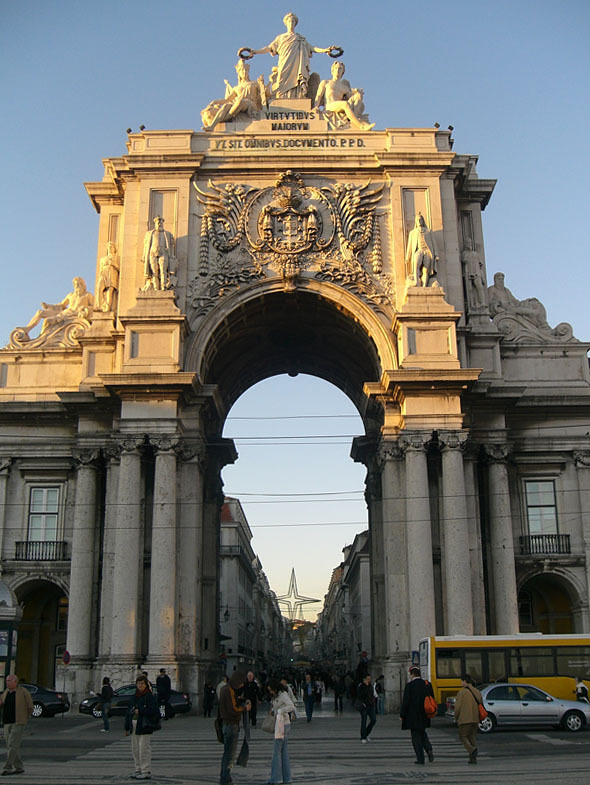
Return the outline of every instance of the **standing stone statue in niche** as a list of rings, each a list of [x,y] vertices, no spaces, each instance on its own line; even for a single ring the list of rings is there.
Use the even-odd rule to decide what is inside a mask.
[[[411,262],[413,279],[416,286],[434,286],[439,284],[436,279],[438,258],[436,254],[433,235],[426,224],[424,217],[419,211],[415,218],[415,225],[409,235],[406,256],[406,262]]]
[[[258,81],[251,81],[249,77],[250,66],[241,59],[235,66],[238,78],[238,83],[234,88],[225,79],[226,89],[225,98],[212,101],[201,113],[204,131],[212,131],[217,124],[231,120],[242,114],[250,118],[257,117],[267,98],[263,77],[259,77]]]
[[[305,37],[295,32],[295,28],[299,21],[297,16],[290,12],[283,19],[287,32],[279,35],[267,46],[257,50],[246,47],[242,47],[238,52],[239,56],[245,59],[250,59],[253,55],[268,53],[274,56],[278,56],[278,71],[276,77],[276,83],[275,94],[277,98],[308,98],[308,86],[310,75],[309,61],[314,53],[325,53],[335,57],[341,56],[343,51],[340,47],[332,46],[321,48],[312,46]]]
[[[115,243],[111,242],[107,242],[106,248],[107,254],[100,259],[99,276],[97,291],[97,309],[107,313],[116,311],[116,303],[119,281],[119,263]]]
[[[142,260],[144,264],[145,283],[142,291],[154,290],[164,291],[172,288],[171,275],[171,262],[175,257],[175,241],[172,233],[164,229],[164,218],[157,216],[154,220],[154,229],[146,232],[144,240]]]
[[[350,124],[354,128],[364,131],[371,130],[375,124],[370,124],[364,114],[363,91],[352,87],[349,81],[343,78],[346,66],[340,61],[335,61],[331,67],[332,79],[322,81],[319,86],[314,104],[315,108],[325,107],[324,115],[336,127],[343,127]]]
[[[478,252],[469,246],[466,246],[462,253],[462,261],[465,267],[465,273],[468,286],[468,294],[472,309],[485,309],[486,301],[485,297],[484,268],[483,262]]]
[[[26,326],[22,329],[27,337],[32,329],[44,320],[39,338],[44,338],[57,327],[61,327],[77,319],[90,320],[93,303],[93,295],[87,291],[85,281],[80,277],[74,277],[73,282],[73,291],[66,295],[59,304],[49,304],[42,301],[42,308],[38,310]]]

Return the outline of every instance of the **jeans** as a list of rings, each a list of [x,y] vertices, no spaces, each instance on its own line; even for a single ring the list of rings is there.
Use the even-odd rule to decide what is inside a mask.
[[[385,715],[385,696],[382,692],[378,695],[377,702],[377,713],[381,715]]]
[[[308,723],[311,721],[313,712],[314,704],[314,699],[313,695],[309,697],[305,694],[304,699],[305,710]]]
[[[411,736],[412,742],[416,756],[416,760],[420,763],[425,763],[424,753],[426,751],[429,755],[432,751],[432,746],[427,735],[426,729],[411,729]]]
[[[273,754],[270,779],[271,783],[291,783],[291,772],[288,754],[288,735],[291,727],[287,724],[284,728],[284,739],[276,738],[274,740]]]
[[[4,766],[4,771],[23,770],[23,764],[20,755],[20,748],[23,736],[25,725],[21,724],[10,723],[4,725],[4,736],[6,744],[6,760]]]
[[[361,716],[361,724],[360,729],[361,739],[366,739],[370,734],[376,722],[375,704],[371,704],[362,707],[360,712]],[[367,727],[367,717],[370,721]]]
[[[220,774],[220,785],[228,785],[231,781],[231,768],[235,760],[239,735],[239,725],[230,724],[223,722],[223,728],[224,746]]]
[[[102,705],[102,717],[104,730],[109,731],[110,727],[108,714],[111,708],[111,702],[104,702]]]

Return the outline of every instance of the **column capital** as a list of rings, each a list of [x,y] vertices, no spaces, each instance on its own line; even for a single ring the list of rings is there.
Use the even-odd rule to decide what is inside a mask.
[[[574,464],[576,468],[590,468],[590,451],[574,451],[573,456],[574,460]]]
[[[180,438],[175,435],[157,435],[149,437],[149,443],[156,453],[164,454],[169,453],[176,453],[180,443]]]
[[[463,452],[466,450],[467,445],[470,434],[466,431],[439,431],[438,436],[441,452],[455,450]]]
[[[8,475],[13,461],[11,457],[0,457],[0,475]]]
[[[425,451],[427,446],[432,440],[432,431],[406,431],[400,435],[399,442],[400,449],[404,452],[411,451],[416,451],[421,452]]]
[[[206,447],[204,441],[189,441],[181,438],[175,448],[174,448],[178,458],[183,462],[188,462],[195,459],[201,468],[204,468],[207,456]]]
[[[145,444],[146,440],[144,435],[129,435],[118,438],[115,443],[120,453],[129,453],[138,452]]]
[[[498,463],[505,463],[508,459],[512,451],[512,445],[505,443],[484,443],[482,446],[483,453],[486,460],[489,464]]]
[[[80,469],[84,467],[89,468],[96,468],[96,464],[101,455],[101,450],[98,448],[75,448],[72,452],[72,456],[76,464],[76,468]]]
[[[405,454],[397,438],[394,440],[381,440],[377,447],[376,454],[376,458],[378,465],[382,466],[389,461],[400,461],[404,460]]]

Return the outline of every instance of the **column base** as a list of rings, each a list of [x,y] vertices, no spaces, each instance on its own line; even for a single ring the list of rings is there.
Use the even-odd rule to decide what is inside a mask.
[[[386,713],[399,713],[404,689],[408,678],[408,671],[411,664],[411,651],[402,651],[383,659],[381,672],[385,677],[386,707]],[[374,679],[376,679],[379,674],[374,674]]]

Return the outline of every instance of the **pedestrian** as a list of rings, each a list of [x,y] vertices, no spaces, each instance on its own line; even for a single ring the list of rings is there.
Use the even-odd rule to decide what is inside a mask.
[[[296,715],[295,705],[291,699],[285,686],[276,679],[271,679],[268,684],[268,689],[271,700],[271,711],[275,717],[274,743],[270,777],[267,783],[291,783],[291,772],[288,751],[288,738],[290,730],[291,717]]]
[[[287,676],[283,675],[280,680],[281,685],[284,687],[288,694],[290,699],[295,705],[295,696],[292,688],[288,681]],[[297,717],[297,713],[295,711],[295,717]]]
[[[377,695],[377,714],[381,715],[385,715],[385,695],[384,680],[384,676],[382,673],[377,679],[375,683],[375,691]]]
[[[586,703],[590,702],[589,697],[588,689],[584,683],[583,676],[579,675],[577,679],[575,687],[576,700],[580,702],[584,702]]]
[[[216,694],[215,690],[212,685],[212,681],[206,681],[204,686],[203,703],[203,716],[207,717],[211,717],[211,714]]]
[[[109,713],[111,706],[113,691],[109,677],[104,677],[102,683],[102,687],[100,695],[101,699],[101,708],[103,724],[103,728],[100,732],[106,732],[110,731],[109,717]]]
[[[334,682],[334,711],[336,712],[343,713],[343,697],[346,691],[346,686],[343,674],[341,674]]]
[[[156,680],[156,687],[159,705],[164,707],[164,719],[167,720],[170,715],[170,707],[171,681],[164,668],[161,668],[158,676]]]
[[[132,735],[132,748],[135,770],[131,777],[140,780],[151,779],[151,734],[159,728],[160,718],[158,702],[151,689],[149,681],[142,675],[136,678],[136,692],[130,702],[125,718],[125,736]]]
[[[306,673],[302,689],[307,722],[311,722],[316,696],[316,691],[317,689],[314,681],[313,681],[310,673]]]
[[[369,672],[369,665],[368,656],[366,651],[362,651],[355,673],[355,684],[357,685],[361,683],[365,677]]]
[[[235,671],[229,679],[228,683],[220,689],[218,709],[222,722],[224,747],[221,764],[220,777],[220,785],[232,785],[231,772],[236,756],[241,718],[244,711],[249,711],[251,707],[250,701],[246,700],[244,704],[240,705],[237,694],[242,688],[246,680],[245,674]]]
[[[469,674],[463,674],[461,678],[462,688],[456,696],[454,716],[459,728],[459,737],[469,754],[468,764],[476,764],[478,751],[477,744],[477,736],[479,720],[479,706],[482,702],[481,692],[473,686],[473,680]]]
[[[222,689],[229,681],[229,677],[226,675],[224,675],[216,687],[216,693],[218,701],[219,701],[220,694]]]
[[[402,729],[411,730],[411,738],[416,757],[415,764],[424,766],[425,760],[424,753],[426,753],[430,762],[434,761],[433,749],[426,730],[430,725],[430,720],[425,713],[424,700],[427,695],[434,696],[431,684],[422,680],[419,667],[414,665],[409,668],[410,681],[405,685],[400,713],[402,721]]]
[[[24,769],[20,754],[20,748],[26,723],[33,713],[33,702],[29,692],[18,684],[18,677],[12,673],[6,677],[6,688],[0,697],[0,706],[2,706],[2,717],[4,728],[4,736],[6,744],[6,759],[3,770],[2,775],[8,775],[24,773]]]
[[[246,679],[242,692],[243,697],[249,700],[251,704],[251,708],[249,714],[252,727],[256,727],[258,701],[261,696],[261,691],[259,686],[252,671],[248,671]]]
[[[357,688],[357,695],[356,702],[361,715],[361,720],[360,731],[361,743],[367,744],[370,740],[370,735],[376,723],[376,698],[374,686],[371,682],[371,676],[367,674]],[[369,719],[369,723],[367,726],[367,719]]]

